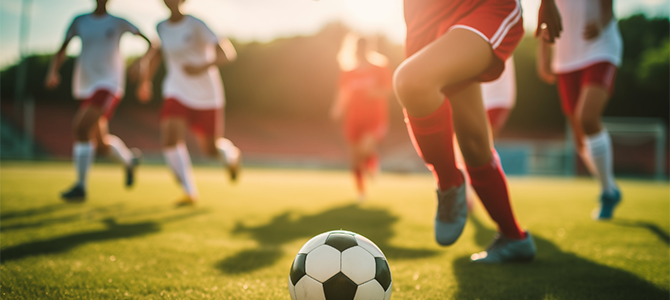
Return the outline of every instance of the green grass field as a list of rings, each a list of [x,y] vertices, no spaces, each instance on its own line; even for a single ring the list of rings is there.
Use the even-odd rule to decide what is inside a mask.
[[[180,195],[180,190],[165,166],[145,166],[140,169],[137,185],[132,191],[123,189],[121,167],[97,163],[90,173],[88,202],[81,204],[67,204],[60,201],[57,194],[72,183],[74,172],[70,163],[21,163],[3,162],[0,169],[1,205],[1,291],[3,299],[288,299],[287,276],[293,258],[303,243],[316,234],[333,229],[347,229],[367,236],[384,251],[392,268],[394,299],[668,299],[670,279],[669,246],[669,183],[620,180],[625,199],[612,222],[595,222],[590,219],[591,210],[596,206],[597,184],[589,179],[551,178],[509,178],[517,216],[536,238],[538,255],[533,263],[487,266],[468,263],[469,255],[482,250],[491,240],[495,228],[480,204],[476,207],[460,240],[453,247],[441,248],[433,241],[432,222],[435,206],[432,177],[427,174],[383,174],[372,184],[368,202],[356,204],[349,174],[343,171],[264,169],[246,169],[237,185],[229,184],[222,169],[205,167],[196,169],[196,179],[202,195],[201,205],[195,208],[173,209],[172,204]]]

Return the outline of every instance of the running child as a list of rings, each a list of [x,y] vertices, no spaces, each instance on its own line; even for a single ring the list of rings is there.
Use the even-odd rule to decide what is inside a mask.
[[[613,92],[616,71],[622,60],[623,44],[616,19],[613,13],[612,0],[585,1],[577,0],[556,0],[556,4],[564,19],[565,28],[564,35],[552,44],[543,35],[538,45],[537,70],[540,78],[550,84],[557,83],[563,110],[571,127],[577,152],[592,175],[599,179],[601,188],[600,205],[593,213],[593,218],[597,220],[611,219],[615,208],[621,200],[621,193],[613,175],[611,138],[601,119],[604,110]],[[553,47],[553,58],[550,52]]]
[[[367,57],[370,52],[366,39],[361,38],[356,42],[355,55],[355,67],[348,70],[341,64],[343,71],[340,76],[338,93],[331,109],[331,118],[337,120],[344,116],[343,129],[345,137],[349,145],[351,161],[351,167],[354,175],[359,201],[365,200],[365,188],[364,175],[374,176],[379,170],[379,160],[377,147],[387,132],[388,126],[388,109],[387,100],[392,92],[392,77],[391,72],[385,64],[379,65],[373,64]],[[343,51],[346,45],[346,40],[343,46]]]
[[[404,11],[407,28],[406,52],[407,58],[396,70],[394,81],[396,95],[404,108],[409,132],[416,149],[437,179],[437,190],[438,205],[435,220],[435,238],[440,245],[451,245],[458,239],[466,222],[467,212],[464,174],[455,166],[453,136],[455,132],[474,189],[491,217],[497,224],[500,233],[486,251],[471,255],[474,262],[491,263],[533,260],[536,250],[531,235],[519,226],[513,213],[508,193],[506,179],[490,143],[489,125],[483,103],[480,83],[491,81],[499,77],[504,68],[504,62],[508,59],[523,36],[520,3],[514,0],[404,0]],[[560,19],[553,0],[542,0],[538,24],[545,24],[552,39],[559,35],[561,28]]]
[[[134,182],[134,171],[139,162],[140,153],[138,149],[129,150],[123,141],[118,137],[109,133],[108,123],[124,93],[125,79],[125,66],[119,50],[120,37],[126,32],[142,37],[148,42],[151,50],[151,43],[136,27],[124,19],[108,14],[106,8],[107,0],[96,0],[96,9],[91,13],[80,15],[75,18],[67,31],[65,39],[60,49],[52,59],[45,82],[47,89],[55,89],[61,82],[59,70],[66,58],[66,49],[72,39],[76,36],[80,37],[82,44],[81,52],[75,63],[73,86],[74,97],[82,102],[74,118],[73,131],[75,141],[73,149],[73,159],[77,175],[77,180],[73,187],[61,194],[62,199],[67,202],[83,202],[86,198],[86,184],[87,174],[96,153],[107,156],[124,164],[126,177],[125,186],[130,188]]]
[[[227,168],[232,181],[236,181],[241,161],[241,152],[230,140],[223,138],[224,90],[218,67],[229,63],[236,59],[236,53],[229,39],[219,40],[215,33],[202,21],[190,15],[183,14],[180,9],[185,0],[164,0],[171,13],[170,17],[156,26],[161,42],[160,50],[148,55],[151,60],[150,67],[141,76],[142,81],[138,88],[138,98],[145,102],[152,98],[152,86],[151,81],[158,66],[164,60],[167,72],[163,85],[164,102],[160,114],[160,128],[164,157],[185,191],[185,196],[177,202],[177,206],[195,205],[199,198],[199,193],[194,181],[191,160],[185,143],[185,135],[189,128],[195,133],[201,150],[210,157],[220,159]]]

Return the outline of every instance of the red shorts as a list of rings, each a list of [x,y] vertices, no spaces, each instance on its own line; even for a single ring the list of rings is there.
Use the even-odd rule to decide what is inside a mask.
[[[222,136],[223,130],[223,114],[222,109],[210,109],[198,110],[187,107],[177,100],[173,98],[169,98],[164,101],[160,114],[160,121],[171,118],[177,118],[184,119],[192,130],[197,133],[205,136],[218,137]]]
[[[567,115],[573,115],[578,104],[580,93],[585,86],[593,85],[602,86],[611,94],[613,90],[617,67],[609,62],[599,62],[579,70],[568,73],[558,74],[558,87],[564,113]]]
[[[344,127],[344,133],[345,137],[348,142],[355,143],[359,141],[364,136],[370,133],[377,142],[384,138],[388,129],[387,123],[383,122],[360,120],[354,120],[345,122]]]
[[[504,63],[511,55],[522,38],[524,33],[521,7],[518,1],[512,0],[405,0],[405,17],[407,25],[406,54],[409,57],[451,30],[457,28],[467,29],[477,34],[490,44],[494,54],[498,59],[490,68],[478,77],[479,81],[486,82],[494,80],[499,77],[504,69]]]
[[[91,106],[95,107],[99,109],[103,112],[103,116],[108,120],[112,118],[116,108],[120,101],[118,97],[112,93],[106,90],[100,89],[102,90],[96,90],[90,97],[83,100],[80,105],[80,108],[85,108]]]
[[[499,132],[504,126],[509,116],[510,109],[506,108],[494,108],[487,110],[487,114],[489,122],[494,132]]]

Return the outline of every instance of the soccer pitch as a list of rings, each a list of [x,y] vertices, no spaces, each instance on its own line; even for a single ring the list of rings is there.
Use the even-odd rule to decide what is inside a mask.
[[[393,299],[668,299],[670,279],[669,243],[670,195],[668,182],[621,180],[623,201],[611,222],[594,222],[590,217],[598,192],[598,185],[591,179],[553,178],[509,178],[516,213],[522,225],[534,235],[539,253],[533,263],[494,265],[475,265],[468,262],[469,254],[483,250],[491,240],[495,228],[481,205],[477,205],[460,240],[454,246],[443,248],[434,243],[432,226],[435,207],[432,177],[428,174],[383,174],[371,184],[369,200],[357,205],[350,173],[343,171],[330,171],[250,168],[243,170],[239,183],[230,185],[222,168],[199,167],[194,174],[203,199],[196,208],[173,208],[172,203],[182,194],[166,166],[140,166],[136,187],[131,190],[123,188],[121,167],[96,163],[90,173],[87,202],[82,204],[63,204],[57,195],[72,183],[74,171],[70,163],[23,163],[3,162],[0,172],[1,203],[0,244],[0,290],[4,299],[290,299],[287,287],[289,269],[293,258],[304,242],[322,232],[337,229],[350,230],[368,237],[382,249],[390,263],[393,279]]]

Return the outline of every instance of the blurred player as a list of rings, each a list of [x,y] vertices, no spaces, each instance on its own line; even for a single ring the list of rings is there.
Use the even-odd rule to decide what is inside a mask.
[[[373,176],[379,171],[379,159],[376,147],[386,134],[388,127],[388,111],[387,100],[392,92],[392,75],[386,64],[386,58],[375,52],[378,56],[383,58],[380,63],[373,64],[367,56],[372,53],[369,49],[367,39],[361,38],[356,42],[355,53],[355,57],[353,68],[346,66],[343,57],[340,64],[343,71],[340,77],[338,93],[331,109],[331,119],[338,120],[344,115],[343,129],[345,137],[350,147],[351,165],[354,174],[359,200],[365,200],[365,191],[364,174]],[[342,51],[346,52],[346,39]]]
[[[194,181],[190,157],[185,144],[185,134],[189,128],[196,134],[201,150],[209,156],[220,160],[227,166],[231,180],[235,181],[240,167],[241,157],[240,151],[230,140],[223,138],[223,123],[224,93],[222,81],[217,66],[222,66],[236,59],[236,52],[229,40],[225,39],[221,42],[217,36],[200,20],[192,16],[183,14],[179,9],[184,0],[164,0],[172,15],[157,25],[157,30],[162,44],[159,51],[148,55],[151,59],[150,68],[141,76],[142,80],[138,88],[138,98],[145,102],[152,98],[152,86],[151,81],[158,66],[164,59],[167,72],[163,85],[164,102],[160,113],[162,142],[164,157],[184,189],[186,196],[177,202],[177,206],[194,205],[200,196]]]
[[[73,93],[75,98],[82,101],[73,123],[73,131],[75,139],[73,150],[73,159],[77,173],[77,181],[71,189],[62,193],[62,199],[68,202],[83,202],[86,197],[86,184],[87,174],[96,152],[110,157],[124,164],[126,176],[125,186],[130,187],[134,182],[134,171],[139,161],[139,150],[130,151],[119,137],[109,134],[108,123],[117,105],[124,93],[125,77],[125,65],[119,50],[120,38],[126,31],[142,37],[151,45],[149,41],[134,25],[123,19],[108,14],[106,8],[107,0],[97,0],[96,9],[91,13],[78,16],[72,22],[60,49],[51,61],[45,84],[48,89],[55,89],[60,83],[59,70],[66,58],[65,54],[67,46],[75,36],[79,36],[82,44],[81,52],[76,61],[73,78]]]
[[[614,86],[615,75],[622,58],[623,44],[616,20],[613,15],[612,0],[556,0],[557,5],[564,19],[565,29],[564,35],[555,41],[553,59],[550,53],[551,43],[544,38],[540,39],[537,65],[540,78],[551,85],[557,82],[564,112],[572,129],[576,150],[593,176],[598,178],[601,184],[600,207],[595,210],[593,217],[600,220],[612,219],[614,209],[621,200],[621,194],[614,177],[612,163],[612,147],[609,133],[603,126],[601,119],[605,107],[611,96]]]
[[[453,135],[455,131],[472,185],[492,219],[497,223],[500,233],[486,251],[471,255],[474,262],[495,263],[533,259],[536,251],[534,243],[529,233],[520,228],[514,216],[508,194],[506,179],[490,143],[489,126],[482,99],[480,82],[491,81],[499,77],[504,68],[504,62],[508,59],[523,36],[523,29],[520,4],[514,0],[489,1],[485,0],[404,0],[404,11],[407,28],[406,52],[407,58],[396,71],[394,81],[396,94],[404,107],[408,128],[416,149],[437,179],[438,206],[435,221],[435,238],[440,245],[452,245],[462,232],[467,216],[465,181],[463,174],[456,166],[454,155]],[[549,30],[551,38],[558,36],[561,29],[560,19],[553,0],[543,0],[540,9],[538,24],[545,24]]]

